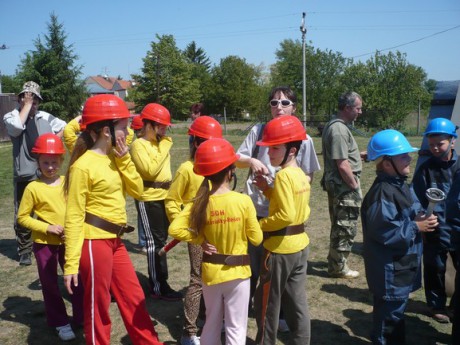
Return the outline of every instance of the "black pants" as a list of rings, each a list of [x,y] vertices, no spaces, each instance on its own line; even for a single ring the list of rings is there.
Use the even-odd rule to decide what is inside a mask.
[[[17,221],[18,211],[20,203],[26,187],[32,181],[14,181],[14,212],[15,210],[14,219],[14,228],[16,236],[17,246],[17,250],[19,255],[27,254],[32,252],[32,245],[31,230],[30,230],[19,225]]]
[[[160,250],[166,243],[168,236],[168,231],[169,223],[165,209],[164,200],[160,200],[156,201],[148,201],[144,202],[140,201],[136,201],[137,210],[142,222],[145,231],[147,252],[148,270],[150,287],[153,294],[160,295],[168,289],[169,285],[167,284],[168,274],[167,262],[166,255],[160,256],[158,254]]]

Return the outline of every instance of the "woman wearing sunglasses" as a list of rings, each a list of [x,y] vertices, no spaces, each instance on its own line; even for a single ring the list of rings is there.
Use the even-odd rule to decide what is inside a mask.
[[[240,157],[237,163],[238,168],[250,168],[248,178],[245,185],[245,192],[251,197],[256,209],[258,219],[263,218],[268,216],[268,201],[263,194],[253,183],[255,176],[260,175],[264,175],[272,184],[275,174],[275,168],[271,166],[268,154],[268,147],[260,147],[256,145],[256,141],[261,140],[263,130],[266,125],[261,123],[254,126],[237,151]],[[272,118],[288,115],[294,115],[296,108],[297,98],[294,92],[288,86],[280,86],[272,89],[268,99]],[[320,167],[311,137],[307,135],[307,139],[303,141],[296,159],[299,166],[308,177],[309,182],[311,182],[314,172],[321,169]],[[251,268],[252,272],[251,281],[251,301],[253,297],[259,276],[260,264],[263,252],[263,246],[253,247],[250,243],[249,248],[249,253],[251,257]],[[279,331],[289,332],[284,319],[280,318]]]

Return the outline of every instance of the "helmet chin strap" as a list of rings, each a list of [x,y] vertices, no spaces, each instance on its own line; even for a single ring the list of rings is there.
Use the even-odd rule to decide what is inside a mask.
[[[444,152],[439,158],[439,159],[443,160],[452,150],[452,145],[454,138],[455,137],[451,137],[449,141],[449,149]]]
[[[387,158],[389,159],[393,168],[399,177],[404,178],[406,178],[406,176],[401,174],[395,165],[393,160],[392,157]]]
[[[111,139],[112,147],[116,147],[116,140],[114,127],[114,123],[112,121],[109,126],[110,133],[111,135]]]
[[[232,190],[233,192],[236,188],[237,184],[237,177],[235,173],[233,172],[232,172],[230,181],[234,180],[233,181],[233,185]]]
[[[289,150],[286,146],[286,150],[283,160],[280,164],[280,166],[283,166],[286,162],[289,156],[290,148]]]

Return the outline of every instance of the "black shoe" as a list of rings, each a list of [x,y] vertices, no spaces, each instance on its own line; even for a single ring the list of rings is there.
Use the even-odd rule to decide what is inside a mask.
[[[21,254],[19,260],[19,265],[24,266],[28,266],[32,264],[31,257],[31,253],[24,253],[26,254]]]
[[[158,294],[152,293],[152,297],[155,299],[159,299],[167,301],[177,301],[182,299],[183,297],[182,293],[174,290],[171,287],[167,286],[167,288],[163,289],[162,290],[161,294]]]

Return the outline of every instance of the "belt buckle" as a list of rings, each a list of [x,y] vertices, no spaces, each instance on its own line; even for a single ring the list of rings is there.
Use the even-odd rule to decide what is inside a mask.
[[[117,237],[121,237],[121,235],[123,235],[126,229],[126,226],[125,225],[121,225],[117,234]]]

